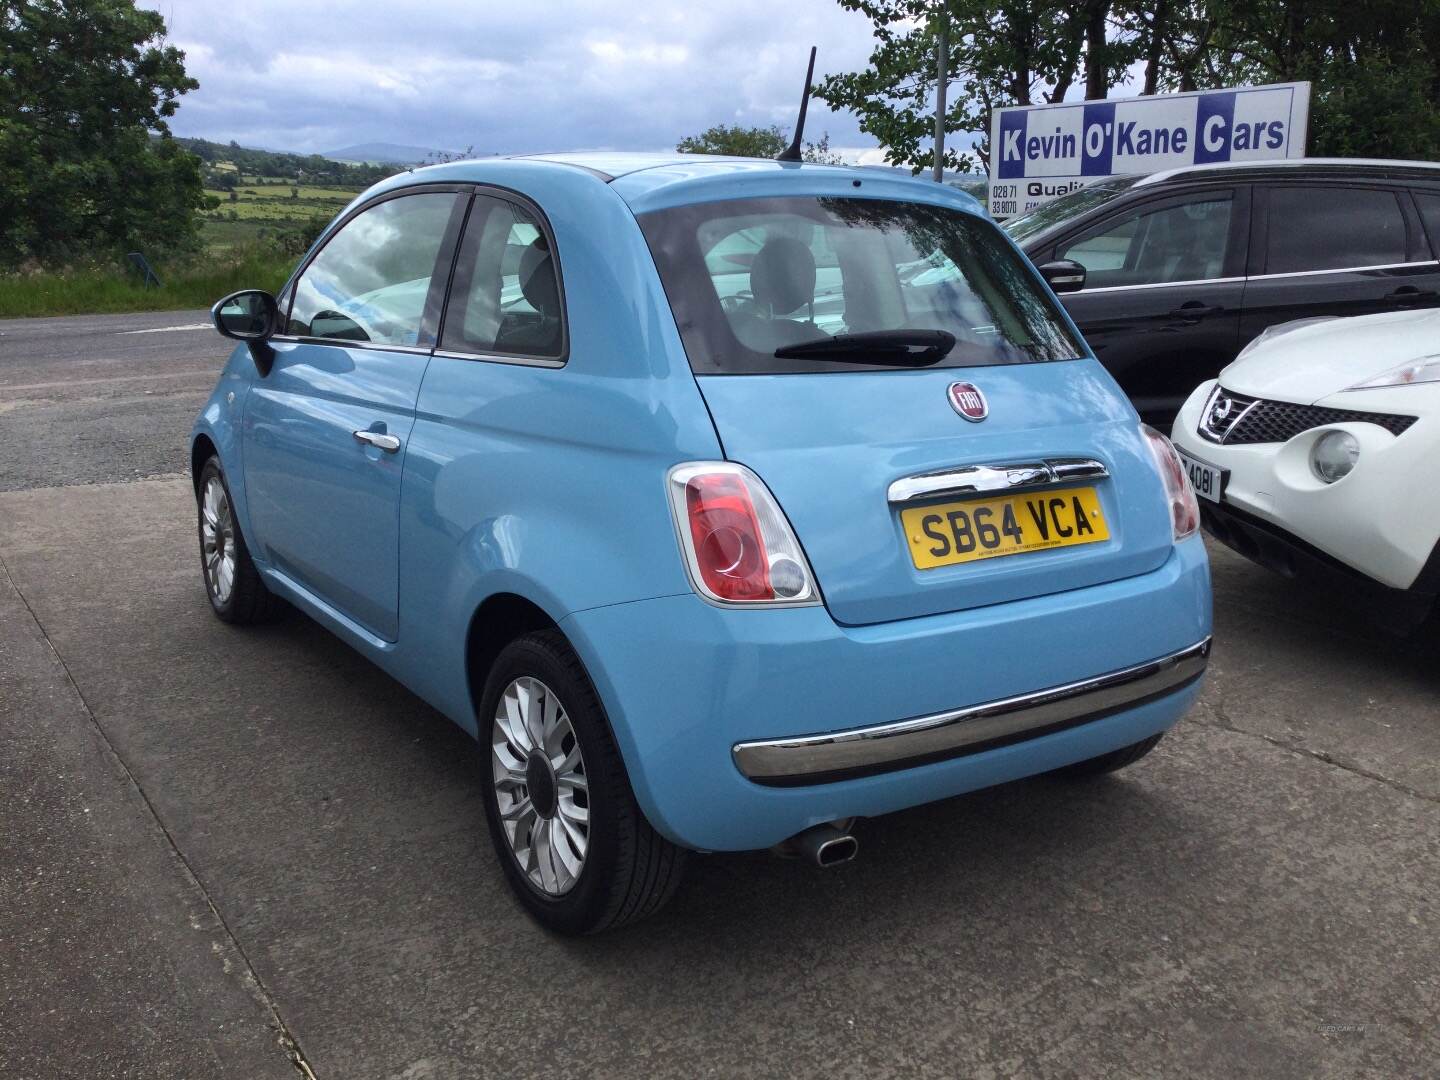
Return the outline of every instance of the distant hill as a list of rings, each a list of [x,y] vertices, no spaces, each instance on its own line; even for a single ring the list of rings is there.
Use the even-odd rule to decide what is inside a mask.
[[[355,163],[376,163],[410,165],[424,162],[430,155],[437,153],[435,150],[400,144],[380,142],[373,142],[352,145],[339,149],[322,152],[322,156],[339,161]]]
[[[338,160],[328,155],[304,155],[243,147],[232,141],[226,144],[195,138],[177,138],[177,142],[186,150],[199,156],[207,167],[207,181],[215,179],[228,168],[235,173],[297,181],[313,184],[327,184],[354,187],[365,187],[398,171],[394,163],[360,163]],[[222,186],[235,187],[233,180]]]

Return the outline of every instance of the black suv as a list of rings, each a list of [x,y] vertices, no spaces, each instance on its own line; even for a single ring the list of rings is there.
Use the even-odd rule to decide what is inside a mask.
[[[1168,423],[1195,385],[1216,375],[1250,341],[1270,325],[1313,316],[1347,316],[1440,304],[1440,164],[1352,159],[1299,159],[1290,161],[1194,166],[1159,173],[1106,178],[1003,225],[1046,276],[1095,352],[1148,421]]]

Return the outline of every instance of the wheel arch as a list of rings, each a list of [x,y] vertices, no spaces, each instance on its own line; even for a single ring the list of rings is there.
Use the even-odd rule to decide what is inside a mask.
[[[465,654],[466,680],[472,713],[478,720],[486,681],[495,659],[507,644],[526,633],[547,629],[560,631],[558,623],[540,605],[518,593],[506,591],[492,594],[481,603],[472,615],[467,628]]]
[[[190,469],[192,485],[198,492],[200,474],[206,462],[213,456],[218,456],[218,450],[212,439],[205,432],[199,432],[192,441],[190,456]]]
[[[526,634],[541,630],[554,630],[574,654],[582,672],[594,691],[603,720],[616,747],[623,765],[633,784],[632,762],[625,740],[621,739],[601,680],[596,679],[582,649],[561,624],[563,620],[554,618],[544,607],[518,592],[500,591],[489,595],[473,613],[467,630],[465,654],[466,689],[470,711],[476,725],[476,736],[483,744],[485,737],[481,709],[486,682],[495,660],[506,645]]]

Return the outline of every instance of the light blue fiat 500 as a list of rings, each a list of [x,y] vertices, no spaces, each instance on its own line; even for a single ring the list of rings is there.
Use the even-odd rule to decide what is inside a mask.
[[[1193,495],[1168,440],[1142,424],[1028,262],[965,194],[884,171],[705,157],[581,155],[452,163],[401,174],[364,193],[329,228],[278,296],[247,290],[216,304],[217,329],[241,341],[195,426],[192,452],[204,580],[216,615],[234,625],[259,621],[288,600],[476,736],[485,754],[485,804],[497,855],[522,904],[547,927],[591,932],[654,913],[676,890],[687,852],[776,848],[827,866],[854,856],[854,821],[1037,773],[1100,774],[1142,758],[1194,700],[1210,647],[1210,584]]]

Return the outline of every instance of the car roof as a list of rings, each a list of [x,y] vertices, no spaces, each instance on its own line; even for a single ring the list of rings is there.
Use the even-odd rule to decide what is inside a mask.
[[[512,155],[511,160],[529,160],[574,166],[597,174],[607,182],[635,172],[679,164],[693,164],[698,160],[713,163],[759,160],[750,158],[715,155],[688,154],[679,152],[582,151],[570,152]]]
[[[1213,163],[1178,167],[1145,175],[1133,186],[1138,189],[1180,181],[1209,179],[1233,175],[1253,176],[1266,174],[1288,176],[1298,172],[1331,177],[1348,175],[1363,176],[1389,176],[1402,175],[1440,180],[1440,163],[1387,159],[1347,158],[1316,158],[1305,158]]]
[[[483,158],[432,165],[380,183],[373,191],[426,182],[500,183],[526,191],[525,174],[534,179],[536,169],[565,169],[585,172],[624,199],[636,214],[687,204],[737,198],[778,197],[793,195],[869,197],[944,205],[983,216],[980,202],[957,188],[912,176],[901,170],[673,152],[649,153],[605,152],[598,151]]]

